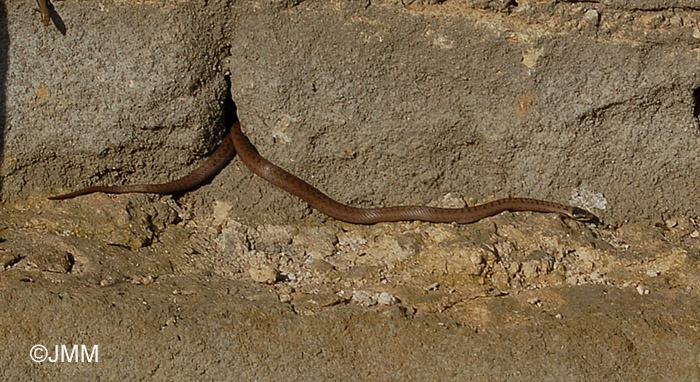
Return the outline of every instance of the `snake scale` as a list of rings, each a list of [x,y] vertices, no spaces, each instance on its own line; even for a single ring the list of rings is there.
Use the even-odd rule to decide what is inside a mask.
[[[504,211],[531,211],[547,213],[556,213],[575,220],[594,223],[598,221],[597,217],[584,209],[542,200],[526,198],[506,198],[470,207],[460,208],[441,208],[421,206],[399,206],[376,208],[358,208],[337,202],[316,188],[299,178],[270,162],[259,154],[241,130],[240,122],[236,121],[218,149],[200,166],[182,178],[168,183],[118,186],[92,186],[73,192],[48,198],[53,200],[66,199],[97,192],[110,193],[146,193],[169,194],[191,190],[216,174],[227,165],[236,153],[247,167],[254,173],[269,182],[300,198],[319,211],[338,220],[358,224],[372,224],[381,222],[404,221],[416,220],[439,223],[471,223]]]

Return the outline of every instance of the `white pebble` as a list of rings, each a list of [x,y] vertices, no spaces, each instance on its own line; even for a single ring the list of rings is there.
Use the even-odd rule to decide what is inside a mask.
[[[381,292],[377,298],[377,302],[381,305],[392,305],[396,303],[398,299],[394,296],[386,292]]]
[[[541,302],[539,298],[533,297],[534,298],[530,298],[527,300],[529,304],[539,307],[541,307]]]
[[[648,289],[641,284],[636,287],[636,291],[641,295],[646,295],[650,293],[649,289]]]
[[[355,290],[353,292],[352,301],[362,306],[369,307],[377,304],[378,302],[379,293],[371,291],[365,290]]]

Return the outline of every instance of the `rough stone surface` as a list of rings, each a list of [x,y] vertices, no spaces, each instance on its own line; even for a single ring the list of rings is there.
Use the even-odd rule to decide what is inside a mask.
[[[536,1],[294,1],[55,2],[55,25],[44,27],[33,3],[0,1],[0,297],[0,375],[6,380],[124,379],[179,380],[700,380],[700,192],[700,55],[700,3],[680,0],[574,2]],[[546,214],[506,213],[468,225],[405,222],[360,226],[334,221],[253,175],[236,159],[207,185],[183,196],[95,195],[59,202],[44,200],[48,194],[87,185],[171,180],[191,170],[225,133],[227,83],[245,131],[262,154],[340,200],[357,205],[427,204],[454,208],[509,195],[548,199],[587,207],[604,219],[597,227]],[[99,345],[98,364],[35,364],[28,355],[33,345]]]
[[[220,70],[222,38],[221,28],[212,28],[210,14],[215,8],[198,7],[193,1],[176,4],[117,2],[62,2],[54,5],[66,26],[66,35],[35,21],[37,14],[30,5],[13,2],[2,3],[10,17],[2,26],[10,36],[2,42],[1,75],[5,102],[0,107],[4,119],[1,173],[3,177],[0,187],[3,200],[30,195],[46,195],[63,187],[73,188],[100,183],[131,181],[164,180],[186,173],[196,154],[205,154],[214,143],[215,127],[221,124],[221,103],[226,93],[226,85]]]

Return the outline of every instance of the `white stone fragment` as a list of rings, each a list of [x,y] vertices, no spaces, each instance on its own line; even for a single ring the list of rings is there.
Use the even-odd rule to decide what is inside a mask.
[[[641,295],[646,295],[650,293],[649,289],[640,284],[636,287],[636,291]]]
[[[378,303],[379,293],[371,291],[365,290],[354,290],[353,292],[352,301],[359,305],[367,307],[375,305]]]
[[[397,298],[391,294],[386,292],[381,292],[378,297],[377,300],[378,304],[383,305],[393,305],[397,302]]]

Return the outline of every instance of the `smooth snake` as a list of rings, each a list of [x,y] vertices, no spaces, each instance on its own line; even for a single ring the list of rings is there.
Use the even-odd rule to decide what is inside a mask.
[[[359,224],[372,224],[381,222],[404,221],[416,220],[439,223],[471,223],[504,211],[531,211],[547,213],[556,213],[574,220],[597,223],[599,218],[584,209],[542,200],[526,198],[506,198],[470,207],[458,208],[443,208],[420,206],[399,206],[375,208],[362,208],[354,207],[337,202],[316,188],[260,156],[248,139],[241,130],[240,122],[236,121],[232,126],[230,133],[226,136],[217,150],[200,166],[182,178],[168,183],[118,186],[92,186],[73,192],[48,198],[53,200],[66,199],[97,192],[110,193],[146,193],[169,194],[191,190],[218,173],[237,153],[243,162],[252,172],[271,183],[300,198],[316,209],[329,216],[342,221]]]

